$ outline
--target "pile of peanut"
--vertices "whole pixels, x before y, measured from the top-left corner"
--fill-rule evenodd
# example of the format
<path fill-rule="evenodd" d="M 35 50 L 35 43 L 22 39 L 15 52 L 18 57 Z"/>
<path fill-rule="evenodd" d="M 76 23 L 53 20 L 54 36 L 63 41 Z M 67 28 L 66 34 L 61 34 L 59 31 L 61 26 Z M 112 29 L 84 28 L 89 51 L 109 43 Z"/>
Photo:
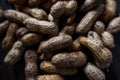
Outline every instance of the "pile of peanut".
<path fill-rule="evenodd" d="M 115 48 L 113 34 L 120 31 L 120 17 L 116 15 L 116 4 L 115 0 L 106 0 L 104 4 L 99 0 L 7 0 L 8 3 L 12 5 L 15 8 L 13 9 L 4 10 L 1 6 L 0 9 L 0 36 L 2 40 L 1 44 L 2 48 L 6 50 L 7 54 L 4 59 L 4 63 L 11 65 L 13 65 L 19 61 L 24 55 L 26 65 L 25 68 L 25 72 L 26 80 L 65 80 L 64 76 L 70 76 L 75 75 L 79 72 L 78 69 L 81 69 L 89 80 L 105 80 L 106 78 L 103 70 L 108 68 L 112 61 L 113 56 L 111 50 L 114 46 Z M 88 59 L 90 56 L 87 54 L 91 54 L 94 61 L 93 62 Z M 88 49 L 90 51 L 84 51 Z M 43 74 L 40 73 L 42 70 Z"/>

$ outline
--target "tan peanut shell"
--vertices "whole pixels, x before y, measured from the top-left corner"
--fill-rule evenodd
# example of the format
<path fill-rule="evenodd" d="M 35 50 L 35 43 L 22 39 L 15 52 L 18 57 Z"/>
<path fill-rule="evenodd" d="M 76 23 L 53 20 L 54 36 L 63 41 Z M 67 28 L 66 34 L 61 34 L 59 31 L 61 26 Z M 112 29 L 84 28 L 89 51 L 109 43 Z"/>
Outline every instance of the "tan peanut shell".
<path fill-rule="evenodd" d="M 90 10 L 98 5 L 99 5 L 100 1 L 98 0 L 85 0 L 83 4 L 79 7 L 79 11 L 81 12 L 85 12 Z"/>
<path fill-rule="evenodd" d="M 101 68 L 106 68 L 110 66 L 112 59 L 112 52 L 104 46 L 101 40 L 99 35 L 95 32 L 94 31 L 90 31 L 88 34 L 88 37 L 81 37 L 80 39 L 80 43 L 90 49 L 93 53 L 93 54 L 95 61 L 96 65 Z"/>
<path fill-rule="evenodd" d="M 26 51 L 25 54 L 25 61 L 26 65 L 25 68 L 25 72 L 26 80 L 35 80 L 35 76 L 36 77 L 38 73 L 37 62 L 37 52 L 34 50 L 30 49 Z"/>
<path fill-rule="evenodd" d="M 107 29 L 105 30 L 111 33 L 115 33 L 120 31 L 120 17 L 117 17 L 115 18 L 111 21 L 110 22 L 108 25 Z"/>
<path fill-rule="evenodd" d="M 116 14 L 116 6 L 117 8 L 116 1 L 114 0 L 106 0 L 105 9 L 101 17 L 102 21 L 107 22 L 114 18 Z"/>
<path fill-rule="evenodd" d="M 62 49 L 67 47 L 71 45 L 72 45 L 72 43 L 73 41 L 71 36 L 65 34 L 65 35 L 56 36 L 49 39 L 50 40 L 45 41 L 42 43 L 40 45 L 38 49 L 38 53 L 44 52 L 45 53 L 49 53 Z"/>
<path fill-rule="evenodd" d="M 16 36 L 19 38 L 21 38 L 26 34 L 30 32 L 26 27 L 23 27 L 19 28 L 16 32 Z"/>
<path fill-rule="evenodd" d="M 25 48 L 21 41 L 16 41 L 11 49 L 5 57 L 4 60 L 5 63 L 10 64 L 14 64 L 21 59 L 22 54 L 23 55 Z"/>
<path fill-rule="evenodd" d="M 91 28 L 97 19 L 102 13 L 104 10 L 104 6 L 105 5 L 101 4 L 94 9 L 88 12 L 87 13 L 78 24 L 76 29 L 76 33 L 80 34 L 84 34 L 88 32 Z"/>
<path fill-rule="evenodd" d="M 6 33 L 7 28 L 8 28 L 10 23 L 9 22 L 7 19 L 6 21 L 5 21 L 1 23 L 0 24 L 0 38 L 4 33 L 5 31 Z"/>
<path fill-rule="evenodd" d="M 105 30 L 105 24 L 101 21 L 96 21 L 94 25 L 94 31 L 98 33 L 99 34 L 103 33 Z"/>
<path fill-rule="evenodd" d="M 3 40 L 1 46 L 2 44 L 2 48 L 9 50 L 13 45 L 15 41 L 15 37 L 16 39 L 15 34 L 19 27 L 18 24 L 14 23 L 11 23 L 7 31 L 6 35 Z"/>
<path fill-rule="evenodd" d="M 105 75 L 102 70 L 101 70 L 96 66 L 91 63 L 87 63 L 86 67 L 85 65 L 84 71 L 86 75 L 89 79 L 90 80 L 105 80 Z"/>
<path fill-rule="evenodd" d="M 43 61 L 42 63 L 41 61 L 40 68 L 40 69 L 44 71 L 45 72 L 52 74 L 56 74 L 65 75 L 75 75 L 77 73 L 77 69 L 75 68 L 59 68 L 52 64 L 52 62 L 48 61 Z"/>
<path fill-rule="evenodd" d="M 23 11 L 24 12 L 27 14 L 28 14 L 33 17 L 40 20 L 47 20 L 47 14 L 43 9 L 33 8 L 24 8 Z"/>
<path fill-rule="evenodd" d="M 64 53 L 61 53 L 57 54 L 54 56 L 53 57 L 51 61 L 52 61 L 52 63 L 58 67 L 64 67 L 68 68 L 66 67 L 71 68 L 76 67 L 80 67 L 86 64 L 87 58 L 85 54 L 83 52 L 79 51 L 78 52 L 74 52 L 66 53 L 68 52 Z"/>
<path fill-rule="evenodd" d="M 36 77 L 36 80 L 64 80 L 64 78 L 59 75 L 55 74 L 43 74 L 45 75 L 40 75 Z"/>
<path fill-rule="evenodd" d="M 6 10 L 4 13 L 6 14 L 4 14 L 6 18 L 12 21 L 20 23 L 23 23 L 24 20 L 28 18 L 30 18 L 30 16 L 24 13 L 14 10 L 8 9 L 10 10 Z"/>
<path fill-rule="evenodd" d="M 24 23 L 30 31 L 39 32 L 44 34 L 53 35 L 57 35 L 58 31 L 58 28 L 56 24 L 51 22 L 45 21 L 41 21 L 34 18 L 27 18 L 24 22 Z"/>
<path fill-rule="evenodd" d="M 42 34 L 33 33 L 29 33 L 25 35 L 21 38 L 22 43 L 26 46 L 32 46 L 38 43 L 39 43 L 42 38 Z"/>
<path fill-rule="evenodd" d="M 115 46 L 114 41 L 114 39 L 112 34 L 106 31 L 101 34 L 101 39 L 104 45 L 109 48 L 113 48 Z"/>

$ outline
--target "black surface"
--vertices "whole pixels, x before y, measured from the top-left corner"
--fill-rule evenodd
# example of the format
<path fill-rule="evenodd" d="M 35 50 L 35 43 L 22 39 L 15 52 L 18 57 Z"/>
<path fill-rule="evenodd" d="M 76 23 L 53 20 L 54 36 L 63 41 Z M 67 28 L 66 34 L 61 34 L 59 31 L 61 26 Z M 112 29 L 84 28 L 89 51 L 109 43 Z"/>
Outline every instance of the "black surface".
<path fill-rule="evenodd" d="M 8 66 L 3 63 L 3 59 L 6 54 L 4 53 L 2 53 L 4 52 L 0 50 L 0 80 L 25 80 L 24 72 L 24 68 L 25 64 L 24 63 L 24 59 L 21 59 L 16 65 L 12 66 Z M 117 33 L 114 35 L 115 39 L 115 43 L 116 47 L 110 51 L 114 52 L 113 53 L 113 61 L 110 67 L 108 68 L 110 69 L 105 70 L 106 76 L 106 80 L 120 80 L 120 32 L 118 33 Z M 67 77 L 66 76 L 66 80 L 87 80 L 87 78 L 83 78 L 86 76 L 84 74 L 80 74 L 83 72 L 81 70 L 80 72 L 77 76 Z M 5 3 L 5 0 L 0 0 L 0 5 L 4 6 L 4 10 L 5 9 L 11 8 L 11 6 Z M 120 0 L 116 0 L 117 2 L 117 13 L 119 13 L 120 11 Z"/>

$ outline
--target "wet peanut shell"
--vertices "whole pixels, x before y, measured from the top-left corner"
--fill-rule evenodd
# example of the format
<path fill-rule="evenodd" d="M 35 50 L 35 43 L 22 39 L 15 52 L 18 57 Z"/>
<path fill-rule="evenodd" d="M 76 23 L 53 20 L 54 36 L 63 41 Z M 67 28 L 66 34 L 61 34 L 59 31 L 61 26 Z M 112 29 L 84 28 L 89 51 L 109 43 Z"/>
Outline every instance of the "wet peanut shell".
<path fill-rule="evenodd" d="M 88 32 L 91 28 L 95 22 L 102 13 L 104 10 L 104 6 L 105 5 L 101 4 L 94 9 L 88 12 L 87 13 L 78 24 L 76 29 L 76 33 L 80 34 L 84 34 Z"/>
<path fill-rule="evenodd" d="M 16 41 L 11 49 L 5 57 L 4 60 L 5 63 L 10 64 L 14 64 L 18 61 L 19 61 L 21 57 L 24 52 L 25 48 L 21 41 Z"/>
<path fill-rule="evenodd" d="M 91 80 L 105 80 L 105 75 L 102 70 L 101 70 L 97 67 L 91 63 L 87 63 L 86 67 L 85 65 L 84 71 L 87 77 Z"/>
<path fill-rule="evenodd" d="M 33 17 L 40 20 L 47 20 L 47 14 L 43 9 L 33 8 L 24 8 L 23 11 L 24 12 L 27 14 L 28 14 Z"/>
<path fill-rule="evenodd" d="M 28 18 L 30 18 L 30 16 L 24 13 L 18 11 L 12 10 L 8 9 L 10 10 L 6 10 L 4 13 L 6 14 L 4 14 L 6 18 L 12 21 L 20 23 L 23 23 L 24 20 Z"/>
<path fill-rule="evenodd" d="M 9 26 L 9 24 L 10 24 L 8 20 L 5 21 L 1 23 L 0 24 L 0 37 L 4 34 Z"/>
<path fill-rule="evenodd" d="M 88 11 L 92 9 L 98 5 L 99 5 L 100 1 L 98 0 L 85 0 L 83 4 L 79 7 L 79 10 L 80 12 L 84 12 Z"/>
<path fill-rule="evenodd" d="M 95 32 L 94 31 L 90 31 L 88 34 L 88 38 L 86 37 L 81 37 L 80 39 L 80 43 L 88 48 L 93 52 L 93 56 L 95 60 L 95 62 L 98 67 L 103 69 L 109 67 L 111 63 L 112 59 L 112 54 L 110 50 L 106 48 L 105 47 L 102 42 L 99 35 Z"/>
<path fill-rule="evenodd" d="M 51 60 L 54 65 L 58 67 L 66 67 L 67 69 L 67 67 L 71 68 L 76 67 L 80 67 L 86 64 L 87 58 L 85 54 L 83 52 L 79 51 L 80 52 L 75 52 L 65 53 L 61 53 L 57 54 L 54 56 L 53 56 L 52 60 Z"/>
<path fill-rule="evenodd" d="M 22 43 L 26 46 L 32 46 L 38 43 L 39 43 L 42 38 L 43 35 L 41 34 L 33 33 L 29 33 L 25 35 L 21 38 Z"/>
<path fill-rule="evenodd" d="M 108 48 L 113 48 L 115 46 L 114 42 L 114 38 L 112 34 L 106 31 L 102 33 L 101 36 L 102 41 L 104 45 Z"/>
<path fill-rule="evenodd" d="M 71 45 L 72 45 L 72 43 L 73 41 L 71 36 L 67 35 L 59 35 L 61 36 L 56 36 L 49 39 L 50 40 L 45 41 L 42 43 L 40 45 L 38 49 L 38 53 L 44 52 L 45 53 L 51 53 L 58 50 L 65 48 Z"/>
<path fill-rule="evenodd" d="M 26 27 L 23 27 L 19 28 L 16 32 L 16 36 L 19 38 L 21 38 L 25 35 L 30 32 Z"/>
<path fill-rule="evenodd" d="M 59 75 L 55 74 L 46 74 L 44 75 L 40 75 L 36 77 L 36 80 L 64 80 L 64 78 Z"/>
<path fill-rule="evenodd" d="M 14 38 L 16 38 L 15 35 L 15 34 L 19 27 L 18 24 L 14 23 L 11 23 L 7 31 L 6 35 L 3 40 L 1 46 L 2 44 L 2 48 L 7 49 L 7 50 L 11 48 L 13 45 L 16 39 Z"/>
<path fill-rule="evenodd" d="M 24 23 L 30 31 L 38 32 L 41 33 L 49 35 L 57 35 L 58 31 L 58 28 L 56 24 L 52 22 L 44 21 L 40 21 L 36 19 L 32 18 L 29 18 L 25 20 Z"/>
<path fill-rule="evenodd" d="M 115 18 L 111 21 L 110 22 L 108 25 L 107 29 L 105 30 L 111 33 L 115 33 L 120 31 L 120 17 L 117 17 Z"/>
<path fill-rule="evenodd" d="M 98 33 L 99 34 L 103 33 L 105 30 L 105 24 L 101 21 L 96 21 L 94 25 L 94 31 Z"/>
<path fill-rule="evenodd" d="M 45 72 L 53 74 L 68 75 L 75 75 L 77 73 L 77 69 L 75 68 L 59 68 L 54 65 L 49 61 L 43 61 L 42 63 L 41 61 L 40 68 L 40 69 L 44 71 Z"/>

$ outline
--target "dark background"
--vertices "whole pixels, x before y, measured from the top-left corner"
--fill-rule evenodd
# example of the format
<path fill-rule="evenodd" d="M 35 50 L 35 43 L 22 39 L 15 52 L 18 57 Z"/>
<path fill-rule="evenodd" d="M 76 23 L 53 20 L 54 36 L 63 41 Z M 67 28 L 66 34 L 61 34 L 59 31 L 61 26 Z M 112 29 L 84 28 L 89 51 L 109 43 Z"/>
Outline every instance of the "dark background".
<path fill-rule="evenodd" d="M 24 69 L 25 64 L 24 63 L 24 59 L 21 59 L 16 65 L 12 66 L 8 66 L 3 63 L 3 60 L 6 54 L 5 54 L 3 50 L 1 51 L 0 49 L 0 80 L 25 80 Z M 114 35 L 115 39 L 115 43 L 116 47 L 110 51 L 114 52 L 113 53 L 113 61 L 110 67 L 108 67 L 110 68 L 104 71 L 106 74 L 106 79 L 109 80 L 120 80 L 120 32 L 115 34 Z M 78 75 L 70 77 L 66 77 L 66 80 L 87 80 L 87 77 L 86 79 L 84 74 L 80 74 L 80 72 Z M 11 6 L 7 4 L 6 4 L 5 0 L 0 0 L 0 5 L 1 5 L 5 8 L 3 9 L 7 9 L 11 8 Z M 117 2 L 117 12 L 119 15 L 120 11 L 120 0 L 116 0 Z"/>

